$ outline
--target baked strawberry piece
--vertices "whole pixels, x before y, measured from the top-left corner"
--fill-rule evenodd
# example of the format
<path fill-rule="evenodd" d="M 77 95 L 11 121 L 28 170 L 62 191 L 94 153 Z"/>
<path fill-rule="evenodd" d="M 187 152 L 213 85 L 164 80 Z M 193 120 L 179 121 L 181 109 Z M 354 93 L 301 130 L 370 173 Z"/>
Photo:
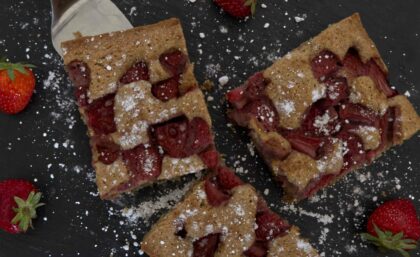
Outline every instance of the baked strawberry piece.
<path fill-rule="evenodd" d="M 165 257 L 169 256 L 180 257 L 190 256 L 197 257 L 217 257 L 254 257 L 279 256 L 310 257 L 319 256 L 314 248 L 305 240 L 301 238 L 297 227 L 291 225 L 277 214 L 270 210 L 264 200 L 251 185 L 244 183 L 229 169 L 225 167 L 219 167 L 205 179 L 197 183 L 187 194 L 182 202 L 178 203 L 173 210 L 161 218 L 144 238 L 141 244 L 142 250 L 151 257 Z"/>
<path fill-rule="evenodd" d="M 135 28 L 130 30 L 89 37 L 84 37 L 63 43 L 64 63 L 69 76 L 75 87 L 75 94 L 81 115 L 87 126 L 92 150 L 92 160 L 96 173 L 96 180 L 101 198 L 111 199 L 121 194 L 158 181 L 171 179 L 208 168 L 217 166 L 219 159 L 214 147 L 210 118 L 203 95 L 198 87 L 193 72 L 193 66 L 189 61 L 185 41 L 179 19 L 170 19 L 153 25 Z"/>
<path fill-rule="evenodd" d="M 332 25 L 320 34 L 278 60 L 270 67 L 253 75 L 241 86 L 229 92 L 227 98 L 232 107 L 228 115 L 237 124 L 250 129 L 250 133 L 257 148 L 272 171 L 275 177 L 284 188 L 288 198 L 299 200 L 309 197 L 351 171 L 370 163 L 390 147 L 400 144 L 414 135 L 420 128 L 420 119 L 412 105 L 404 95 L 400 95 L 389 83 L 387 77 L 387 69 L 382 60 L 376 47 L 364 29 L 357 13 L 337 23 Z"/>

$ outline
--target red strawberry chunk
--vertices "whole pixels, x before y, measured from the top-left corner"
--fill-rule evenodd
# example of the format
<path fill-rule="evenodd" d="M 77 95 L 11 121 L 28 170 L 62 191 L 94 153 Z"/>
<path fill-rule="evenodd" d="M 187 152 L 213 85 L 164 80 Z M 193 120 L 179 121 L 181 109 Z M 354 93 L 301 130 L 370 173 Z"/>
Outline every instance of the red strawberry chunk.
<path fill-rule="evenodd" d="M 220 234 L 210 234 L 197 240 L 193 243 L 193 249 L 194 249 L 193 253 L 193 257 L 213 257 L 218 247 L 218 246 L 220 239 Z"/>
<path fill-rule="evenodd" d="M 356 49 L 352 48 L 347 52 L 347 53 L 343 61 L 343 67 L 346 72 L 346 74 L 348 78 L 352 78 L 360 76 L 366 74 L 366 68 L 362 61 L 361 60 L 358 53 Z"/>
<path fill-rule="evenodd" d="M 171 99 L 177 98 L 179 95 L 179 78 L 180 77 L 176 76 L 166 80 L 153 85 L 152 88 L 152 94 L 157 98 L 160 100 L 165 102 Z"/>
<path fill-rule="evenodd" d="M 340 119 L 345 120 L 347 120 L 351 122 L 359 124 L 359 123 L 371 125 L 378 125 L 379 117 L 370 109 L 360 104 L 347 103 L 342 105 L 341 104 L 339 111 L 339 115 Z"/>
<path fill-rule="evenodd" d="M 279 119 L 277 111 L 273 105 L 271 101 L 266 98 L 262 98 L 255 101 L 248 103 L 241 111 L 241 112 L 249 115 L 255 118 L 262 124 L 266 131 L 275 131 L 279 123 Z M 249 120 L 249 117 L 245 118 Z"/>
<path fill-rule="evenodd" d="M 32 191 L 37 192 L 37 190 L 32 183 L 28 181 L 19 179 L 8 179 L 0 182 L 0 229 L 1 229 L 9 233 L 16 234 L 22 232 L 17 224 L 12 224 L 11 221 L 15 217 L 16 213 L 13 209 L 18 207 L 14 199 L 15 196 L 20 198 L 26 200 Z"/>
<path fill-rule="evenodd" d="M 340 106 L 339 115 L 340 119 L 345 120 L 356 123 L 360 123 L 370 125 L 376 125 L 379 121 L 379 117 L 372 111 L 366 107 L 363 106 L 359 104 L 346 103 L 348 104 L 342 105 Z"/>
<path fill-rule="evenodd" d="M 158 143 L 169 156 L 177 158 L 184 158 L 194 154 L 200 153 L 211 145 L 213 141 L 212 135 L 209 127 L 206 121 L 198 117 L 193 118 L 190 122 L 185 116 L 177 118 L 155 127 L 155 133 Z"/>
<path fill-rule="evenodd" d="M 215 169 L 219 164 L 219 154 L 216 150 L 212 149 L 213 150 L 209 150 L 199 153 L 199 155 L 201 159 L 207 167 L 207 168 L 211 169 Z"/>
<path fill-rule="evenodd" d="M 312 105 L 305 117 L 305 118 L 302 123 L 301 128 L 306 132 L 314 132 L 317 130 L 314 125 L 315 121 L 316 118 L 320 116 L 325 112 L 325 108 L 320 104 L 318 103 L 316 103 Z"/>
<path fill-rule="evenodd" d="M 120 83 L 124 84 L 128 84 L 134 82 L 142 80 L 148 81 L 149 79 L 149 70 L 147 64 L 141 61 L 136 63 L 126 71 L 126 72 L 120 79 Z"/>
<path fill-rule="evenodd" d="M 97 142 L 96 143 L 96 148 L 98 152 L 98 160 L 103 163 L 107 165 L 111 164 L 119 157 L 120 153 L 120 149 L 118 145 L 111 141 L 107 140 L 101 140 Z"/>
<path fill-rule="evenodd" d="M 213 143 L 213 138 L 208 123 L 203 119 L 199 117 L 195 117 L 189 122 L 188 129 L 187 141 L 186 142 L 185 149 L 189 155 L 195 154 L 201 152 Z"/>
<path fill-rule="evenodd" d="M 184 116 L 182 117 L 176 118 L 155 127 L 155 133 L 158 143 L 164 150 L 169 156 L 176 158 L 183 158 L 189 156 L 185 148 L 188 132 L 188 119 Z"/>
<path fill-rule="evenodd" d="M 259 98 L 265 95 L 266 82 L 261 71 L 253 75 L 249 78 L 245 84 L 246 88 L 246 92 L 245 90 L 246 95 L 249 99 L 254 100 Z"/>
<path fill-rule="evenodd" d="M 239 87 L 238 87 L 228 92 L 226 96 L 230 104 L 234 105 L 235 108 L 240 109 L 246 104 L 245 93 L 246 86 L 244 85 Z"/>
<path fill-rule="evenodd" d="M 211 181 L 211 177 L 205 181 L 205 190 L 209 204 L 216 207 L 219 206 L 229 200 L 230 196 L 230 195 L 221 190 L 221 188 L 217 185 L 215 181 Z"/>
<path fill-rule="evenodd" d="M 131 180 L 136 182 L 141 181 L 148 181 L 158 177 L 161 174 L 162 158 L 158 151 L 157 147 L 148 145 L 148 147 L 142 144 L 132 149 L 123 151 L 122 156 L 123 156 L 123 160 L 129 171 L 132 178 Z"/>
<path fill-rule="evenodd" d="M 349 95 L 349 90 L 346 78 L 342 77 L 336 77 L 332 78 L 328 78 L 325 82 L 325 83 L 327 87 L 327 99 L 326 97 L 329 106 L 328 107 L 337 105 L 340 101 L 347 99 Z"/>
<path fill-rule="evenodd" d="M 91 81 L 90 70 L 86 63 L 80 61 L 75 60 L 71 62 L 66 66 L 69 76 L 70 80 L 72 81 L 76 89 L 75 88 L 75 93 L 77 101 L 80 106 L 86 106 L 88 103 L 88 98 L 87 93 Z"/>
<path fill-rule="evenodd" d="M 267 211 L 269 212 L 264 213 L 256 218 L 256 222 L 258 226 L 258 227 L 255 232 L 256 236 L 257 241 L 268 241 L 278 236 L 282 235 L 290 228 L 289 224 L 278 215 L 271 211 Z"/>
<path fill-rule="evenodd" d="M 340 139 L 344 142 L 345 142 L 344 163 L 343 169 L 346 170 L 351 167 L 354 166 L 358 166 L 364 164 L 366 161 L 366 152 L 364 151 L 363 144 L 362 140 L 356 135 L 348 132 L 343 129 L 337 136 Z"/>
<path fill-rule="evenodd" d="M 233 171 L 228 168 L 223 166 L 224 167 L 219 167 L 217 170 L 217 180 L 219 184 L 223 189 L 228 190 L 232 189 L 235 187 L 243 184 L 242 180 L 238 177 L 237 177 Z"/>
<path fill-rule="evenodd" d="M 188 57 L 182 52 L 179 50 L 174 50 L 174 51 L 162 54 L 159 58 L 159 60 L 162 65 L 167 71 L 171 73 L 172 76 L 176 76 L 181 74 L 185 71 L 186 65 L 188 61 Z"/>
<path fill-rule="evenodd" d="M 338 115 L 334 107 L 330 106 L 329 108 L 324 106 L 324 101 L 320 101 L 312 105 L 303 122 L 302 123 L 301 127 L 304 132 L 308 134 L 319 136 L 325 135 L 326 136 L 330 135 L 336 132 L 340 128 L 339 124 Z"/>
<path fill-rule="evenodd" d="M 322 81 L 334 73 L 339 69 L 340 61 L 338 57 L 333 53 L 331 51 L 325 50 L 324 50 L 317 56 L 312 59 L 311 63 L 312 71 L 315 77 L 316 78 L 320 81 Z"/>
<path fill-rule="evenodd" d="M 366 75 L 370 76 L 373 81 L 374 81 L 377 88 L 384 93 L 387 97 L 391 97 L 397 94 L 397 92 L 391 88 L 385 74 L 373 59 L 371 59 L 366 65 L 366 70 L 367 74 Z"/>
<path fill-rule="evenodd" d="M 116 126 L 114 120 L 114 94 L 110 94 L 102 98 L 96 100 L 92 103 L 86 108 L 86 112 L 88 117 L 88 123 L 93 130 L 96 135 L 106 135 L 112 133 L 116 131 Z"/>
<path fill-rule="evenodd" d="M 267 256 L 267 247 L 263 244 L 259 242 L 254 242 L 254 243 L 249 249 L 244 252 L 244 255 L 248 257 L 263 257 Z"/>
<path fill-rule="evenodd" d="M 291 133 L 287 135 L 286 134 L 286 138 L 290 143 L 293 149 L 308 155 L 312 157 L 312 158 L 316 158 L 318 149 L 321 147 L 322 139 L 315 137 L 306 136 L 302 134 L 298 133 Z"/>

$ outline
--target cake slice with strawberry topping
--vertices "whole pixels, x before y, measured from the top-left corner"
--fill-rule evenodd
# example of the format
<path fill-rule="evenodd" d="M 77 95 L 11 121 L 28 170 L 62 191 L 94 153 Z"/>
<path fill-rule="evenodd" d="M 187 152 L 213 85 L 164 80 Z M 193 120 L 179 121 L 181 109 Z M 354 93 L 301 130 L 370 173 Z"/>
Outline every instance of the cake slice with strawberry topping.
<path fill-rule="evenodd" d="M 240 126 L 247 127 L 256 146 L 276 178 L 283 187 L 289 199 L 301 200 L 309 197 L 351 171 L 370 163 L 391 147 L 400 144 L 417 133 L 420 128 L 420 119 L 413 106 L 404 95 L 400 95 L 389 83 L 387 76 L 387 69 L 377 49 L 365 30 L 357 13 L 331 26 L 320 34 L 289 53 L 264 71 L 255 73 L 242 85 L 228 92 L 227 99 L 231 107 L 228 114 L 232 121 Z"/>
<path fill-rule="evenodd" d="M 142 250 L 151 257 L 165 257 L 169 256 L 180 257 L 188 256 L 199 257 L 278 257 L 282 256 L 309 257 L 319 256 L 317 252 L 306 240 L 301 238 L 298 228 L 290 224 L 276 213 L 269 209 L 265 201 L 250 184 L 245 183 L 228 168 L 220 165 L 215 171 L 192 187 L 181 202 L 159 220 L 145 236 L 141 244 Z"/>
<path fill-rule="evenodd" d="M 210 118 L 203 95 L 193 74 L 193 66 L 189 60 L 185 41 L 179 19 L 169 19 L 156 24 L 135 28 L 130 30 L 80 38 L 63 43 L 64 63 L 70 79 L 75 87 L 75 94 L 81 115 L 87 126 L 92 150 L 92 162 L 96 172 L 96 179 L 101 199 L 112 199 L 125 192 L 130 192 L 143 186 L 164 180 L 172 179 L 218 165 L 218 155 L 214 145 Z"/>

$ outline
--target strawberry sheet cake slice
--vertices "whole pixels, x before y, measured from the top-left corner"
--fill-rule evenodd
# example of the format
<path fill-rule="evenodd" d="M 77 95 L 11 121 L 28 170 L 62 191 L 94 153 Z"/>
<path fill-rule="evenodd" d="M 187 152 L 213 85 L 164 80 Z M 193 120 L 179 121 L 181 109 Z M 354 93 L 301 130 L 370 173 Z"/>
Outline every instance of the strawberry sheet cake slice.
<path fill-rule="evenodd" d="M 282 256 L 305 257 L 312 257 L 319 256 L 316 250 L 305 240 L 300 237 L 299 229 L 292 225 L 268 208 L 264 200 L 251 185 L 243 183 L 231 170 L 225 167 L 218 167 L 216 171 L 190 189 L 183 201 L 177 204 L 174 209 L 160 219 L 145 236 L 141 244 L 142 250 L 151 257 L 186 257 L 278 257 Z"/>
<path fill-rule="evenodd" d="M 272 171 L 275 177 L 283 186 L 288 197 L 299 200 L 309 197 L 351 171 L 370 163 L 390 147 L 400 144 L 415 134 L 420 128 L 420 119 L 412 105 L 404 95 L 400 95 L 389 83 L 387 77 L 387 69 L 377 49 L 365 30 L 357 13 L 333 25 L 320 34 L 278 60 L 270 67 L 253 75 L 241 86 L 229 92 L 227 97 L 232 107 L 228 116 L 239 125 L 249 128 L 254 143 Z"/>
<path fill-rule="evenodd" d="M 197 85 L 193 72 L 193 66 L 189 61 L 185 41 L 179 19 L 170 19 L 155 24 L 118 32 L 89 37 L 84 37 L 62 43 L 65 67 L 74 86 L 77 101 L 81 115 L 87 126 L 92 150 L 92 160 L 96 173 L 96 180 L 101 198 L 111 199 L 124 192 L 132 191 L 142 186 L 163 180 L 172 179 L 210 167 L 217 158 L 217 153 L 214 149 L 210 118 L 203 95 Z"/>

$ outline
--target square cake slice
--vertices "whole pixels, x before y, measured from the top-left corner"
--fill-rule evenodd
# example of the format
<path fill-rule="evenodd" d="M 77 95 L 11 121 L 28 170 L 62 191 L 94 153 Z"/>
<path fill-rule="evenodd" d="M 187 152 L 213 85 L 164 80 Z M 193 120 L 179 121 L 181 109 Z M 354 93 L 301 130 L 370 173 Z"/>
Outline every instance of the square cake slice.
<path fill-rule="evenodd" d="M 306 42 L 277 61 L 270 67 L 253 75 L 241 86 L 229 92 L 227 98 L 232 107 L 228 116 L 238 125 L 249 128 L 254 143 L 278 181 L 283 185 L 287 198 L 299 200 L 309 197 L 351 171 L 370 163 L 390 147 L 399 144 L 413 136 L 420 129 L 420 119 L 414 108 L 405 96 L 400 94 L 389 84 L 387 68 L 381 58 L 377 49 L 365 30 L 357 13 L 332 25 L 312 39 Z"/>
<path fill-rule="evenodd" d="M 151 257 L 203 257 L 278 257 L 282 256 L 305 257 L 312 257 L 319 256 L 316 250 L 305 240 L 300 237 L 299 229 L 295 226 L 289 225 L 287 221 L 268 208 L 266 202 L 251 185 L 243 183 L 231 170 L 225 167 L 220 167 L 204 180 L 197 183 L 186 195 L 183 201 L 177 204 L 172 211 L 165 215 L 154 225 L 149 233 L 145 235 L 141 244 L 142 250 Z"/>
<path fill-rule="evenodd" d="M 101 199 L 111 199 L 121 194 L 158 181 L 172 179 L 202 170 L 212 165 L 212 160 L 217 159 L 217 153 L 214 148 L 211 121 L 203 95 L 198 86 L 193 73 L 193 66 L 189 61 L 186 45 L 179 19 L 170 19 L 155 24 L 107 34 L 79 38 L 62 44 L 64 55 L 64 63 L 69 76 L 74 85 L 77 101 L 81 115 L 88 128 L 88 133 L 92 150 L 92 161 L 96 174 L 96 180 Z"/>

